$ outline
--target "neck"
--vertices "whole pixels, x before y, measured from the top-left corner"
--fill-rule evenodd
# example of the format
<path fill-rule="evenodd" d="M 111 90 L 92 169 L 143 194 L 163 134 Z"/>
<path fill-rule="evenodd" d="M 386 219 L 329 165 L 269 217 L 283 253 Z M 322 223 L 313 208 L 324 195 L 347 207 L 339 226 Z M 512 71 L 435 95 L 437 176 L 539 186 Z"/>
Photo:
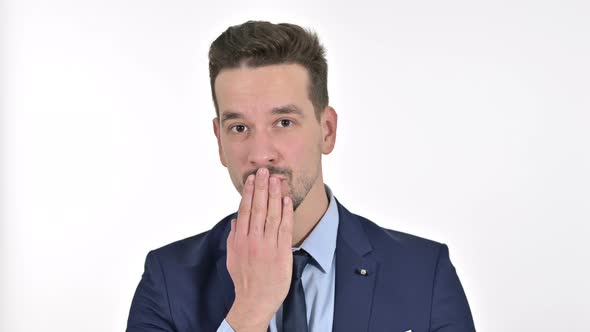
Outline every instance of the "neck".
<path fill-rule="evenodd" d="M 292 247 L 299 247 L 315 227 L 325 213 L 328 207 L 328 200 L 326 191 L 323 182 L 321 174 L 305 198 L 294 213 L 293 238 Z"/>

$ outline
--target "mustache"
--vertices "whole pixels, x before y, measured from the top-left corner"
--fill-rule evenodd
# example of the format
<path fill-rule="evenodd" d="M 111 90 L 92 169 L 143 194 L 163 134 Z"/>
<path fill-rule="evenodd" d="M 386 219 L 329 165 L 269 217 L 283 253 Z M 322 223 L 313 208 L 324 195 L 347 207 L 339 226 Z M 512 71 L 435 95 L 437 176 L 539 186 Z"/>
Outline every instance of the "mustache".
<path fill-rule="evenodd" d="M 283 175 L 288 179 L 289 183 L 292 178 L 292 170 L 288 169 L 289 168 L 284 168 L 272 166 L 265 166 L 269 171 L 270 176 L 271 175 Z M 257 168 L 247 172 L 243 175 L 243 182 L 241 183 L 245 183 L 249 175 L 253 174 L 255 175 L 259 168 Z"/>

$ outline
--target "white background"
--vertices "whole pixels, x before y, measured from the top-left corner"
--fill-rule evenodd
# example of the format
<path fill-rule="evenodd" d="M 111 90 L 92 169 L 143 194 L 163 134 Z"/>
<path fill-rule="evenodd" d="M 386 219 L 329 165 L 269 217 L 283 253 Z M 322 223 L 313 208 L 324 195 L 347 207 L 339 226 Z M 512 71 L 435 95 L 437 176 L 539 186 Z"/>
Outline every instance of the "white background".
<path fill-rule="evenodd" d="M 218 158 L 211 122 L 214 115 L 208 78 L 207 55 L 209 43 L 229 26 L 253 19 L 295 23 L 315 29 L 328 50 L 330 98 L 339 115 L 338 141 L 334 153 L 324 158 L 324 177 L 344 206 L 387 227 L 448 243 L 452 258 L 468 296 L 478 331 L 588 331 L 590 283 L 590 4 L 586 1 L 363 1 L 351 6 L 336 1 L 317 5 L 314 1 L 215 1 L 161 0 L 54 1 L 11 0 L 1 3 L 1 146 L 0 331 L 123 331 L 147 251 L 203 231 L 236 209 L 239 198 Z"/>

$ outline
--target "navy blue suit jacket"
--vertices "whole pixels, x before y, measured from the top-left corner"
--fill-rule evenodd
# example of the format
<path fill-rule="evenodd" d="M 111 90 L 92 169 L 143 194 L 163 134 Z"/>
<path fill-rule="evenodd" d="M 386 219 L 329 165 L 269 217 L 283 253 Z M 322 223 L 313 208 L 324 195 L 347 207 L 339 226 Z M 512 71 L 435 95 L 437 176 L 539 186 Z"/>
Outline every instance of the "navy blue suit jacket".
<path fill-rule="evenodd" d="M 455 270 L 450 261 L 446 245 L 406 234 L 382 228 L 369 220 L 351 213 L 338 203 L 339 221 L 336 249 L 336 269 L 333 331 L 340 332 L 386 331 L 391 332 L 471 332 L 475 330 L 467 300 Z M 144 332 L 166 331 L 187 332 L 216 331 L 230 309 L 235 295 L 232 281 L 226 267 L 226 239 L 229 233 L 232 214 L 222 220 L 210 230 L 150 252 L 146 258 L 145 271 L 134 295 L 128 320 L 127 332 Z M 363 268 L 368 272 L 365 276 L 357 272 Z"/>

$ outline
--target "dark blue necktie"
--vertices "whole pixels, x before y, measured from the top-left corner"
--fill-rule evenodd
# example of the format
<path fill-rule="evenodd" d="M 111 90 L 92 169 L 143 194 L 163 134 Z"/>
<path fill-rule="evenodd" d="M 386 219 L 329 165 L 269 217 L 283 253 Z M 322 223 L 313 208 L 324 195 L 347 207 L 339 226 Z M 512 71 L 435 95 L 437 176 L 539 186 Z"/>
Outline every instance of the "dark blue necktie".
<path fill-rule="evenodd" d="M 283 332 L 308 332 L 308 328 L 306 314 L 306 306 L 303 286 L 301 278 L 304 268 L 311 257 L 308 253 L 301 249 L 297 251 L 293 252 L 293 273 L 290 288 L 287 296 L 283 304 Z"/>

